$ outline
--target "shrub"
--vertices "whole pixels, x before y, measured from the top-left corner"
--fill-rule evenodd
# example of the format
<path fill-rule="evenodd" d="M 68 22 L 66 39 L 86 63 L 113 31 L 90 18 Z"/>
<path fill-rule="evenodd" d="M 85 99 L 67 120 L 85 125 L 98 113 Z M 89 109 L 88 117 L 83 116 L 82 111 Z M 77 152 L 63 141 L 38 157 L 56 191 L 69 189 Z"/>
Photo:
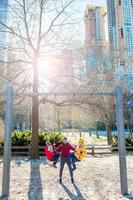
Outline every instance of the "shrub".
<path fill-rule="evenodd" d="M 4 144 L 4 140 L 1 136 L 0 138 L 0 146 L 3 146 Z"/>
<path fill-rule="evenodd" d="M 114 134 L 113 139 L 112 147 L 117 147 L 118 145 L 118 137 L 119 136 L 115 135 Z"/>
<path fill-rule="evenodd" d="M 126 141 L 125 142 L 126 146 L 131 147 L 129 146 L 133 146 L 133 136 L 129 135 L 130 136 L 126 137 Z"/>
<path fill-rule="evenodd" d="M 44 132 L 39 133 L 39 145 L 41 146 L 45 146 L 46 145 L 46 141 L 50 141 L 53 145 L 54 142 L 56 146 L 60 143 L 63 137 L 63 134 L 56 132 L 46 132 L 42 131 Z"/>
<path fill-rule="evenodd" d="M 14 130 L 16 131 L 13 131 L 12 136 L 12 145 L 15 146 L 26 146 L 30 144 L 31 142 L 31 138 L 32 134 L 30 130 L 18 131 Z M 50 141 L 51 143 L 55 143 L 55 145 L 58 145 L 61 141 L 63 137 L 63 134 L 56 132 L 49 132 L 43 131 L 39 133 L 39 144 L 40 146 L 44 146 L 46 145 L 46 141 Z M 0 140 L 0 148 L 4 145 L 4 141 L 1 137 Z"/>
<path fill-rule="evenodd" d="M 0 138 L 0 153 L 2 151 L 4 144 L 4 140 L 1 136 Z"/>
<path fill-rule="evenodd" d="M 30 144 L 31 142 L 31 131 L 30 130 L 18 131 L 14 130 L 16 131 L 13 131 L 12 136 L 12 145 L 15 146 L 25 146 Z"/>
<path fill-rule="evenodd" d="M 133 136 L 129 135 L 130 136 L 126 136 L 125 139 L 125 145 L 128 147 L 133 146 Z M 116 135 L 114 136 L 113 137 L 113 142 L 112 147 L 118 147 L 118 136 Z"/>

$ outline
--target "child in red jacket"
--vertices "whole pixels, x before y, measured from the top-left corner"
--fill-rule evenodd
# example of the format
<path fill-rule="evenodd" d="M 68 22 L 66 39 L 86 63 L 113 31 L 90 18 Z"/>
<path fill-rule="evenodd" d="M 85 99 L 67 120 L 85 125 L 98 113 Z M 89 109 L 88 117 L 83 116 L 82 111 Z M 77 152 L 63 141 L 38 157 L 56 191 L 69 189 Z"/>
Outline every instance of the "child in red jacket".
<path fill-rule="evenodd" d="M 60 168 L 60 175 L 59 175 L 60 177 L 59 182 L 62 183 L 62 176 L 65 163 L 66 163 L 69 169 L 70 174 L 71 178 L 71 182 L 74 183 L 73 176 L 73 171 L 71 165 L 70 156 L 70 152 L 71 150 L 75 151 L 75 148 L 71 146 L 68 142 L 66 137 L 65 136 L 62 142 L 56 150 L 56 151 L 60 151 L 61 153 Z"/>
<path fill-rule="evenodd" d="M 52 165 L 55 169 L 56 168 L 58 167 L 56 165 L 60 156 L 60 154 L 55 152 L 55 146 L 51 144 L 51 143 L 47 141 L 46 144 L 45 150 L 45 154 L 48 160 L 49 161 L 53 161 Z"/>

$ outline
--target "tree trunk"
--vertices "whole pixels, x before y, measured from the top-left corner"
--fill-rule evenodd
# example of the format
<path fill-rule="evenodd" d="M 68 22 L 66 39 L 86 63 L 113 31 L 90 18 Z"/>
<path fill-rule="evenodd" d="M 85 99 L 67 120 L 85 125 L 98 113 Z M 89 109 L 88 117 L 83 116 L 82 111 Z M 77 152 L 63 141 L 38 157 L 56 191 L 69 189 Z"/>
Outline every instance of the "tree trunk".
<path fill-rule="evenodd" d="M 90 127 L 89 130 L 89 135 L 91 138 L 92 135 Z"/>
<path fill-rule="evenodd" d="M 127 127 L 129 135 L 132 135 L 132 129 L 130 125 L 131 124 L 127 124 Z"/>
<path fill-rule="evenodd" d="M 97 127 L 95 125 L 96 137 L 97 138 L 99 139 L 100 138 L 99 135 Z"/>
<path fill-rule="evenodd" d="M 20 131 L 24 130 L 23 129 L 23 121 L 20 121 L 19 126 Z"/>
<path fill-rule="evenodd" d="M 58 128 L 59 134 L 61 131 L 61 127 L 60 116 L 60 112 L 58 110 Z"/>
<path fill-rule="evenodd" d="M 30 112 L 29 121 L 29 129 L 31 132 L 32 128 L 32 116 Z"/>
<path fill-rule="evenodd" d="M 112 134 L 111 133 L 111 129 L 110 125 L 106 125 L 107 139 L 108 145 L 111 145 L 113 141 Z"/>
<path fill-rule="evenodd" d="M 80 127 L 79 130 L 80 138 L 82 138 L 82 132 Z"/>
<path fill-rule="evenodd" d="M 38 111 L 38 96 L 33 96 L 32 99 L 32 146 L 31 155 L 32 159 L 38 159 L 39 157 L 39 137 L 38 132 L 39 127 L 38 126 L 39 122 Z M 38 66 L 36 60 L 35 61 L 33 67 L 33 93 L 38 93 Z"/>

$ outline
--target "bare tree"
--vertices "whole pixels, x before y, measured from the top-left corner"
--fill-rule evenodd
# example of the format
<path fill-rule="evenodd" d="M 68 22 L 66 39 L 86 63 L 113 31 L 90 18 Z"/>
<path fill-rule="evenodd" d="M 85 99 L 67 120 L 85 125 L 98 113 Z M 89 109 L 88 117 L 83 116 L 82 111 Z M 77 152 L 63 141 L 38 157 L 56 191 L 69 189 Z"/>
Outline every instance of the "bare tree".
<path fill-rule="evenodd" d="M 18 76 L 16 75 L 17 79 L 19 74 L 21 74 L 21 78 L 23 78 L 22 84 L 24 84 L 29 74 L 29 83 L 26 84 L 25 88 L 31 87 L 33 92 L 37 93 L 39 89 L 39 75 L 38 62 L 40 58 L 45 59 L 50 52 L 52 57 L 52 53 L 56 48 L 56 53 L 67 48 L 70 44 L 72 37 L 69 31 L 74 25 L 76 22 L 69 18 L 73 14 L 73 10 L 71 6 L 74 0 L 53 0 L 55 1 L 47 0 L 28 0 L 30 1 L 22 0 L 13 0 L 9 8 L 9 24 L 5 24 L 1 21 L 0 23 L 8 34 L 7 53 L 10 49 L 10 51 L 13 56 L 8 56 L 8 60 L 0 60 L 1 63 L 5 63 L 9 65 L 15 65 L 19 66 Z M 34 96 L 32 99 L 32 158 L 38 158 L 38 97 Z M 8 76 L 6 77 L 10 82 L 11 78 L 9 76 L 9 68 L 7 67 Z M 69 41 L 66 38 L 67 33 L 68 35 Z M 28 72 L 31 70 L 31 73 Z M 33 79 L 33 81 L 30 80 Z"/>
<path fill-rule="evenodd" d="M 86 51 L 82 51 L 84 52 L 84 56 L 86 60 L 87 64 L 86 65 L 86 77 L 87 78 L 83 79 L 87 81 L 80 81 L 84 84 L 81 85 L 81 89 L 89 92 L 90 93 L 96 93 L 94 92 L 103 93 L 113 93 L 116 86 L 119 82 L 120 80 L 115 77 L 114 74 L 114 65 L 113 58 L 109 53 L 108 49 L 103 50 L 105 49 L 104 48 L 96 44 L 93 46 L 85 47 Z M 115 121 L 115 115 L 114 98 L 110 96 L 111 97 L 103 96 L 92 96 L 94 95 L 87 97 L 86 100 L 84 98 L 84 103 L 85 101 L 88 106 L 89 111 L 90 109 L 90 115 L 93 120 L 95 127 L 96 131 L 97 134 L 96 122 L 97 121 L 103 121 L 106 127 L 108 144 L 111 144 L 112 142 L 111 128 Z M 98 133 L 97 135 L 99 138 Z"/>

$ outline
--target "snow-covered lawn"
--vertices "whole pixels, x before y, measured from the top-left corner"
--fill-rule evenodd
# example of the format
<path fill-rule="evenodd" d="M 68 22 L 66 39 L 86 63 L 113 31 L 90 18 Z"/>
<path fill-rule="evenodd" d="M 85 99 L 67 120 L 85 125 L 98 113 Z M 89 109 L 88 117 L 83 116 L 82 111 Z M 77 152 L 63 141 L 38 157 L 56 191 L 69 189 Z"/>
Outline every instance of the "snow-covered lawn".
<path fill-rule="evenodd" d="M 133 199 L 133 196 L 124 197 L 120 194 L 119 171 L 119 164 L 118 155 L 103 155 L 95 157 L 90 156 L 81 162 L 77 162 L 77 169 L 74 173 L 75 184 L 73 186 L 71 183 L 67 167 L 65 167 L 64 175 L 63 179 L 63 183 L 61 186 L 58 181 L 59 163 L 58 164 L 58 168 L 56 169 L 48 166 L 44 158 L 39 159 L 41 160 L 31 161 L 25 157 L 18 157 L 12 158 L 11 167 L 11 173 L 10 196 L 10 200 L 116 200 Z M 130 194 L 133 195 L 133 155 L 128 155 L 127 158 L 128 173 L 129 191 Z M 2 159 L 0 159 L 0 194 L 1 196 L 2 174 L 2 165 L 3 167 Z"/>

